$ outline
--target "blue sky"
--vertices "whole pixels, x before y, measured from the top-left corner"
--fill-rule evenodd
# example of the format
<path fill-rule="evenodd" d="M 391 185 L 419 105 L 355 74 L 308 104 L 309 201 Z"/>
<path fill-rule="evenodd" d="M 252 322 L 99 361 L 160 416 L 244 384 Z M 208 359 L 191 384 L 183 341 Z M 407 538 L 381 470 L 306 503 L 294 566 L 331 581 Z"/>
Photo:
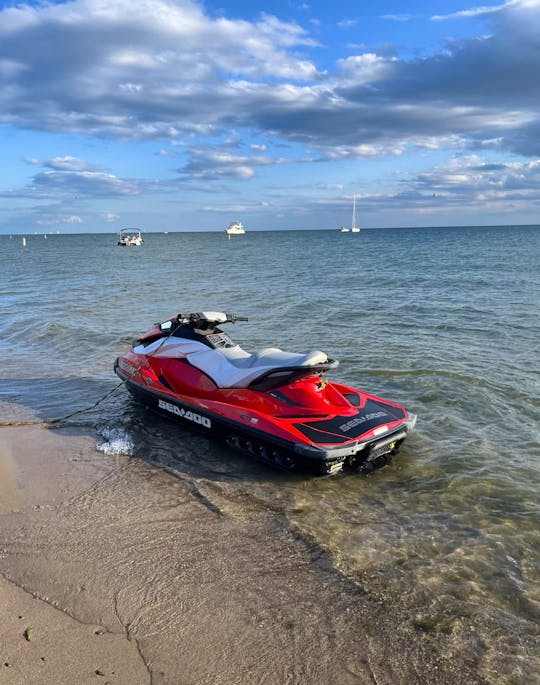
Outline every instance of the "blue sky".
<path fill-rule="evenodd" d="M 282 0 L 260 4 L 237 0 L 70 0 L 63 2 L 0 2 L 0 232 L 102 232 L 136 225 L 144 231 L 221 230 L 233 220 L 242 220 L 248 230 L 281 229 L 333 229 L 350 222 L 353 195 L 357 195 L 357 218 L 363 227 L 470 225 L 540 223 L 540 0 L 472 1 L 463 0 L 340 2 Z"/>

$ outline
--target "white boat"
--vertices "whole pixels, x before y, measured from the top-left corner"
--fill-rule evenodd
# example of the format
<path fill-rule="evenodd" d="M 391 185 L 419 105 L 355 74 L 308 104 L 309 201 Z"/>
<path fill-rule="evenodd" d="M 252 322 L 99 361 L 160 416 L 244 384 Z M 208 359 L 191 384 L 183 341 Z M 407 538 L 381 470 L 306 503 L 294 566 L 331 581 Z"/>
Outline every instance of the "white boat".
<path fill-rule="evenodd" d="M 350 232 L 350 229 L 348 227 L 342 226 L 339 230 L 339 232 L 343 233 Z"/>
<path fill-rule="evenodd" d="M 245 230 L 242 223 L 238 221 L 233 221 L 228 227 L 225 231 L 228 236 L 235 235 L 241 235 L 245 234 Z"/>
<path fill-rule="evenodd" d="M 119 232 L 118 246 L 139 246 L 143 244 L 143 240 L 142 235 L 140 230 L 131 228 L 123 229 Z"/>

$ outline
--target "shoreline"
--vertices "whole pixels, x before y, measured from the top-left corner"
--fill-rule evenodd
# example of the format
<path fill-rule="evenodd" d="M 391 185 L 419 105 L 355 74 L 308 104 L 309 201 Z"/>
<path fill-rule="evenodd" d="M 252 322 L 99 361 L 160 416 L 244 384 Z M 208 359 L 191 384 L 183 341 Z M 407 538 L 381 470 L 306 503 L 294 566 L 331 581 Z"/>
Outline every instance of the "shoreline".
<path fill-rule="evenodd" d="M 234 499 L 222 493 L 218 483 L 173 474 L 140 459 L 97 452 L 95 437 L 68 430 L 55 431 L 34 427 L 1 428 L 0 437 L 0 487 L 0 611 L 8 618 L 0 633 L 1 654 L 0 683 L 95 683 L 168 685 L 208 683 L 228 685 L 252 683 L 343 684 L 483 683 L 471 664 L 457 663 L 434 638 L 418 633 L 413 641 L 397 611 L 344 578 L 330 563 L 326 556 L 253 498 Z M 31 641 L 23 636 L 27 626 L 33 627 Z"/>

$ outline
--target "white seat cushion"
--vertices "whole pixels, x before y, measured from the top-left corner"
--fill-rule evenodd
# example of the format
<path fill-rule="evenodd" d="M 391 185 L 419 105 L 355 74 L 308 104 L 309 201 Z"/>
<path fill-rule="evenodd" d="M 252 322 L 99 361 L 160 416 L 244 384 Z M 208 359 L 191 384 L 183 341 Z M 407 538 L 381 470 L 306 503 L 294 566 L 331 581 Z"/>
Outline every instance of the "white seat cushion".
<path fill-rule="evenodd" d="M 310 366 L 327 362 L 327 355 L 320 351 L 313 351 L 306 354 L 301 354 L 286 352 L 276 348 L 266 348 L 251 354 L 251 360 L 250 367 L 274 365 L 277 367 L 296 366 Z"/>
<path fill-rule="evenodd" d="M 221 388 L 236 387 L 246 387 L 252 382 L 263 374 L 276 369 L 303 366 L 309 367 L 316 364 L 326 363 L 327 355 L 321 352 L 313 352 L 306 354 L 294 354 L 271 348 L 271 353 L 266 350 L 251 355 L 231 358 L 219 351 L 208 348 L 188 355 L 189 363 L 207 374 Z M 228 348 L 227 353 L 234 348 Z"/>
<path fill-rule="evenodd" d="M 132 350 L 136 353 L 163 358 L 186 358 L 190 364 L 207 374 L 219 387 L 246 387 L 254 380 L 263 374 L 274 369 L 287 367 L 310 366 L 324 363 L 328 361 L 327 355 L 320 351 L 313 351 L 306 354 L 301 354 L 286 352 L 276 348 L 266 348 L 252 354 L 248 353 L 238 345 L 229 348 L 213 349 L 198 341 L 171 336 L 170 338 L 157 340 L 146 346 L 138 345 Z"/>

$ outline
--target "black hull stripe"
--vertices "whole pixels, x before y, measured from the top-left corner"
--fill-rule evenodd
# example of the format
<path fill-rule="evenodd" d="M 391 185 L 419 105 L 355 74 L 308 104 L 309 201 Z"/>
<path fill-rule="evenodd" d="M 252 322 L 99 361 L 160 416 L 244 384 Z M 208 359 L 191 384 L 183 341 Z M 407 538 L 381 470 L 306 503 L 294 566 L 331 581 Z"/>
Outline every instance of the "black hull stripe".
<path fill-rule="evenodd" d="M 272 434 L 219 415 L 195 405 L 173 398 L 154 389 L 146 388 L 135 382 L 128 376 L 115 364 L 115 372 L 124 382 L 132 395 L 162 415 L 177 421 L 182 425 L 201 429 L 206 433 L 222 434 L 224 432 L 243 435 L 252 439 L 268 443 L 286 450 L 292 453 L 297 453 L 299 448 L 303 456 L 302 460 L 314 463 L 334 462 L 338 456 L 337 453 L 349 447 L 353 451 L 357 442 L 352 441 L 347 445 L 323 445 L 312 442 L 313 450 L 310 454 L 310 446 L 302 443 L 286 440 Z M 187 419 L 182 415 L 182 410 L 210 420 L 210 426 Z M 178 408 L 179 412 L 171 411 L 159 406 L 161 401 Z M 363 446 L 377 442 L 380 438 L 366 441 Z M 392 434 L 402 430 L 404 426 L 399 426 Z"/>

